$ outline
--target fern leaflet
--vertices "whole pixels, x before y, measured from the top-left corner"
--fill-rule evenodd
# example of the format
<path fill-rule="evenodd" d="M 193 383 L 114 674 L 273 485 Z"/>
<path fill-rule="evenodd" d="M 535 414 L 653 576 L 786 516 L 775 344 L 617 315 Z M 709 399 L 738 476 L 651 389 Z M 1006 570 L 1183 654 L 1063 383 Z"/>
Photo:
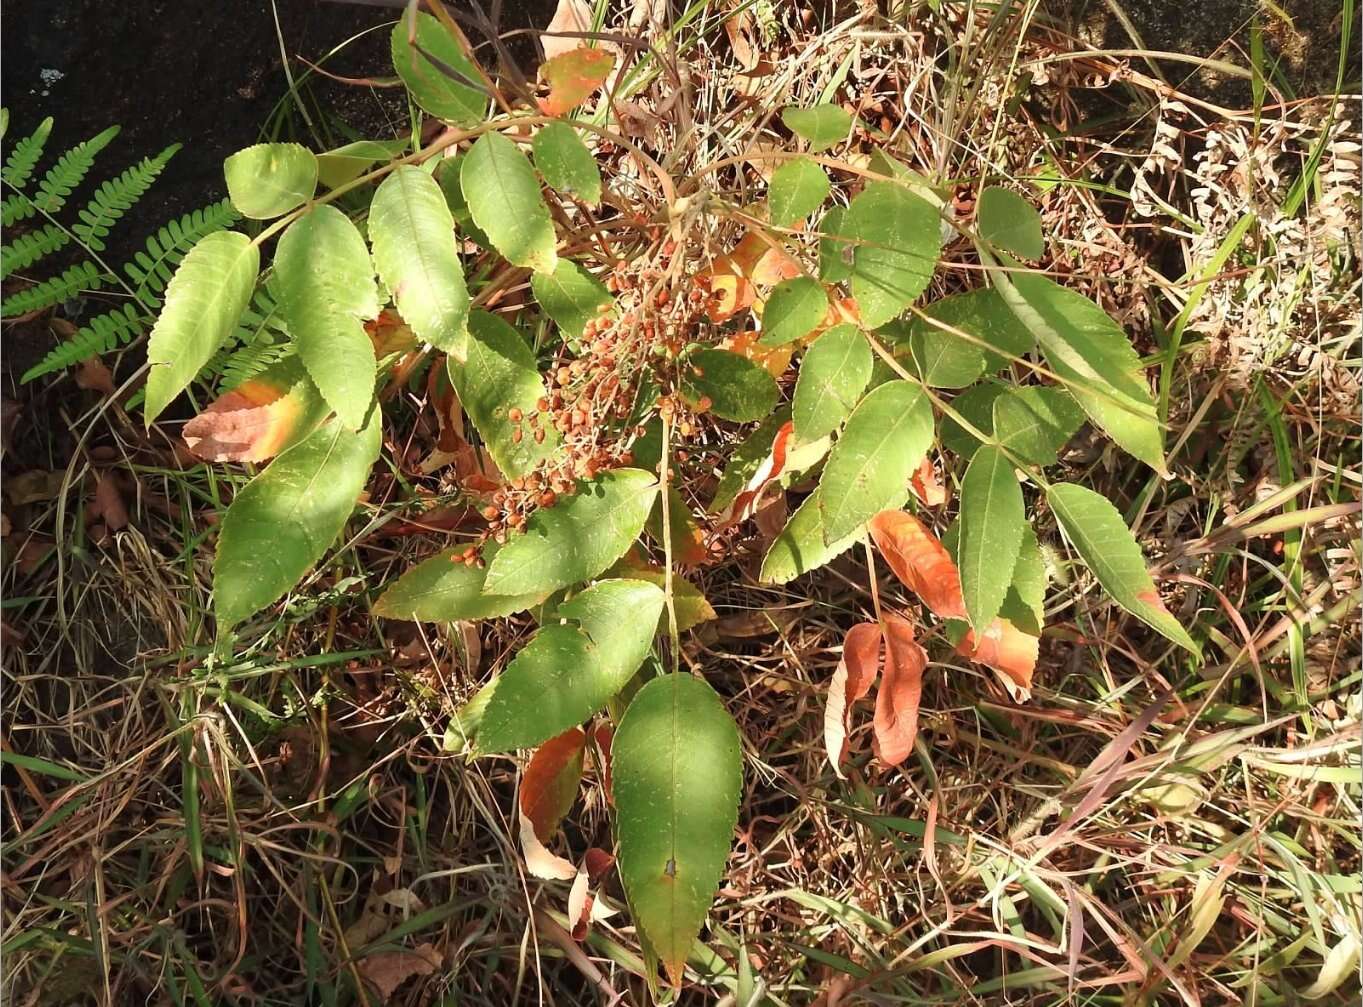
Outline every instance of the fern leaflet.
<path fill-rule="evenodd" d="M 67 151 L 45 175 L 33 199 L 34 207 L 47 214 L 52 214 L 61 208 L 72 191 L 83 179 L 93 165 L 95 157 L 119 132 L 120 127 L 113 126 Z"/>
<path fill-rule="evenodd" d="M 80 222 L 75 224 L 72 229 L 78 239 L 90 249 L 99 253 L 105 249 L 104 240 L 113 225 L 147 190 L 169 161 L 180 148 L 180 144 L 172 144 L 153 158 L 144 158 L 141 163 L 129 168 L 116 178 L 104 181 L 87 206 L 79 211 Z"/>
<path fill-rule="evenodd" d="M 84 261 L 71 267 L 58 277 L 52 278 L 4 299 L 0 304 L 0 316 L 11 317 L 28 313 L 65 301 L 81 291 L 99 290 L 104 278 L 102 271 L 92 261 Z"/>
<path fill-rule="evenodd" d="M 53 126 L 53 118 L 49 117 L 41 122 L 33 134 L 17 142 L 0 170 L 0 179 L 17 189 L 23 187 L 32 175 Z"/>
<path fill-rule="evenodd" d="M 70 239 L 70 234 L 54 224 L 46 224 L 39 230 L 23 235 L 11 244 L 0 246 L 0 278 L 7 277 L 18 270 L 24 269 L 68 243 Z"/>
<path fill-rule="evenodd" d="M 121 308 L 116 308 L 92 319 L 88 325 L 82 327 L 69 339 L 55 347 L 44 359 L 24 373 L 20 383 L 27 383 L 35 378 L 73 365 L 96 355 L 107 353 L 145 331 L 149 320 L 144 316 L 135 302 L 129 302 Z"/>
<path fill-rule="evenodd" d="M 236 221 L 239 216 L 227 198 L 219 202 L 191 212 L 169 222 L 147 240 L 145 251 L 138 251 L 124 269 L 134 286 L 134 297 L 151 311 L 157 309 L 161 302 L 158 296 L 172 277 L 174 268 L 193 245 L 206 235 L 223 229 Z"/>

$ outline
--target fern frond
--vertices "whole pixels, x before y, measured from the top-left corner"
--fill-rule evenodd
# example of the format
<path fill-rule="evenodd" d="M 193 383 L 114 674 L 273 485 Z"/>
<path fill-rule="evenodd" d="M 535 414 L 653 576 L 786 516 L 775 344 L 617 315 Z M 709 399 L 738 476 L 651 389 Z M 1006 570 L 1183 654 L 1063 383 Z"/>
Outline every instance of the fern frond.
<path fill-rule="evenodd" d="M 4 299 L 0 304 L 0 316 L 9 317 L 21 315 L 62 302 L 82 291 L 98 290 L 102 284 L 105 274 L 92 262 L 87 260 L 71 267 L 58 277 L 52 278 Z"/>
<path fill-rule="evenodd" d="M 34 170 L 45 145 L 53 125 L 53 117 L 48 117 L 41 122 L 33 134 L 17 142 L 0 170 L 0 179 L 17 189 L 22 188 L 27 182 Z"/>
<path fill-rule="evenodd" d="M 37 211 L 31 199 L 23 193 L 13 193 L 0 202 L 0 227 L 8 227 L 33 215 Z"/>
<path fill-rule="evenodd" d="M 72 227 L 77 239 L 97 253 L 106 249 L 103 240 L 115 222 L 142 197 L 168 162 L 179 150 L 182 145 L 172 144 L 154 157 L 144 159 L 115 178 L 103 182 L 90 201 L 79 213 L 79 222 Z"/>
<path fill-rule="evenodd" d="M 46 224 L 39 230 L 23 235 L 11 244 L 0 246 L 0 278 L 7 277 L 18 270 L 24 269 L 67 244 L 71 238 L 68 233 L 54 224 Z"/>
<path fill-rule="evenodd" d="M 80 183 L 93 165 L 95 157 L 119 132 L 120 127 L 112 126 L 102 132 L 67 151 L 45 175 L 33 197 L 33 202 L 37 210 L 50 215 L 62 207 L 74 188 Z"/>
<path fill-rule="evenodd" d="M 236 388 L 265 370 L 295 353 L 295 345 L 291 342 L 262 342 L 257 344 L 241 346 L 223 356 L 216 370 L 222 375 L 218 394 L 223 394 Z"/>
<path fill-rule="evenodd" d="M 173 274 L 174 268 L 193 245 L 206 235 L 227 228 L 240 217 L 227 198 L 219 202 L 191 212 L 172 220 L 147 239 L 145 251 L 138 251 L 131 262 L 122 267 L 134 286 L 134 297 L 151 311 L 159 308 L 161 301 L 157 295 L 164 290 Z"/>
<path fill-rule="evenodd" d="M 142 312 L 136 302 L 129 302 L 121 308 L 117 308 L 92 319 L 88 325 L 82 327 L 69 339 L 55 347 L 44 359 L 24 373 L 20 383 L 26 383 L 40 376 L 72 366 L 93 356 L 109 352 L 145 331 L 150 320 Z"/>

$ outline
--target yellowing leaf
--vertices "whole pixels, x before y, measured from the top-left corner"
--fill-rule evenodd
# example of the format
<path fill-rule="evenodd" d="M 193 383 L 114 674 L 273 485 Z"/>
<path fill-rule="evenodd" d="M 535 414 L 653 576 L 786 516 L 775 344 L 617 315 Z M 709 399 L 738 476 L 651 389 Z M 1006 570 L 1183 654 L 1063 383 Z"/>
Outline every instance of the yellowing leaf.
<path fill-rule="evenodd" d="M 606 80 L 614 66 L 615 56 L 603 49 L 583 46 L 549 59 L 539 67 L 539 78 L 550 86 L 550 95 L 538 101 L 540 109 L 545 115 L 562 116 L 582 104 Z"/>
<path fill-rule="evenodd" d="M 185 425 L 182 434 L 191 453 L 203 460 L 213 462 L 257 462 L 267 460 L 301 440 L 325 418 L 328 409 L 296 360 L 289 360 L 244 383 L 221 396 Z"/>

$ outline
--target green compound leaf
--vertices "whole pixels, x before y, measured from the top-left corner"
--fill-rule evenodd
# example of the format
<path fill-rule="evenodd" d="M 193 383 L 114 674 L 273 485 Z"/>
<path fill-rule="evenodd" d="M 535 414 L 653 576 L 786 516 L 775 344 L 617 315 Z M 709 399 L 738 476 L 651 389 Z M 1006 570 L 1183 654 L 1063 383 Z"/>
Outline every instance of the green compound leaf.
<path fill-rule="evenodd" d="M 483 135 L 463 157 L 460 170 L 461 187 L 473 220 L 509 262 L 541 272 L 553 272 L 557 261 L 554 229 L 533 168 L 514 142 L 499 133 L 490 132 Z"/>
<path fill-rule="evenodd" d="M 841 231 L 855 241 L 851 277 L 851 290 L 859 308 L 863 324 L 870 329 L 878 328 L 897 316 L 924 291 L 935 268 L 940 250 L 939 216 L 936 207 L 895 182 L 872 182 L 851 202 Z"/>
<path fill-rule="evenodd" d="M 825 541 L 831 543 L 847 537 L 880 511 L 897 506 L 902 501 L 909 478 L 932 442 L 933 416 L 930 402 L 921 388 L 907 381 L 897 380 L 883 384 L 869 392 L 853 412 L 828 457 L 819 485 Z"/>
<path fill-rule="evenodd" d="M 1056 464 L 1058 453 L 1083 423 L 1084 415 L 1071 396 L 1061 389 L 1038 386 L 1010 389 L 993 401 L 993 433 L 1003 447 L 1027 461 L 1044 466 Z"/>
<path fill-rule="evenodd" d="M 477 70 L 464 53 L 460 43 L 431 15 L 419 12 L 416 16 L 416 46 L 410 42 L 407 16 L 400 17 L 394 27 L 391 38 L 391 54 L 395 69 L 418 106 L 435 117 L 467 128 L 482 123 L 488 104 Z"/>
<path fill-rule="evenodd" d="M 243 216 L 255 219 L 269 219 L 280 216 L 300 206 L 313 197 L 318 179 L 318 164 L 316 155 L 298 143 L 265 143 L 246 148 L 228 157 L 223 164 L 230 201 Z"/>
<path fill-rule="evenodd" d="M 768 346 L 782 345 L 805 337 L 823 322 L 828 312 L 828 302 L 824 289 L 818 281 L 810 277 L 802 276 L 782 281 L 772 290 L 762 314 L 762 334 L 760 342 Z"/>
<path fill-rule="evenodd" d="M 761 567 L 759 578 L 763 583 L 784 584 L 835 559 L 854 545 L 860 533 L 859 528 L 831 544 L 827 543 L 824 532 L 823 513 L 819 503 L 820 492 L 816 488 L 797 509 L 770 547 Z M 902 492 L 896 506 L 904 501 Z"/>
<path fill-rule="evenodd" d="M 514 478 L 523 475 L 555 450 L 559 442 L 558 432 L 551 426 L 545 426 L 546 436 L 543 442 L 536 442 L 526 420 L 536 412 L 538 400 L 546 394 L 533 352 L 519 332 L 500 318 L 483 311 L 473 311 L 469 318 L 465 360 L 460 361 L 451 356 L 447 358 L 447 371 L 460 403 L 496 464 L 507 477 Z M 510 411 L 513 407 L 522 413 L 522 436 L 517 442 L 514 432 L 518 425 L 510 420 Z"/>
<path fill-rule="evenodd" d="M 820 206 L 830 193 L 831 185 L 829 178 L 821 167 L 807 158 L 800 157 L 781 164 L 772 174 L 767 197 L 770 224 L 780 227 L 788 227 L 806 218 Z"/>
<path fill-rule="evenodd" d="M 279 294 L 281 313 L 312 381 L 346 426 L 355 430 L 364 422 L 372 401 L 377 370 L 374 346 L 362 323 L 379 315 L 379 305 L 373 265 L 361 234 L 347 216 L 332 205 L 319 205 L 291 224 L 280 238 L 276 252 L 274 275 Z"/>
<path fill-rule="evenodd" d="M 556 618 L 569 620 L 576 625 L 557 622 L 543 627 L 498 678 L 479 727 L 476 742 L 479 752 L 494 753 L 535 746 L 586 720 L 625 686 L 648 654 L 664 604 L 664 593 L 656 586 L 641 580 L 605 580 L 579 593 L 557 609 Z"/>
<path fill-rule="evenodd" d="M 491 561 L 484 588 L 490 593 L 518 595 L 552 591 L 594 578 L 618 560 L 641 534 L 659 487 L 654 476 L 639 469 L 619 469 L 602 474 L 592 481 L 580 485 L 577 492 L 549 508 L 539 509 L 530 518 L 525 532 L 507 543 Z"/>
<path fill-rule="evenodd" d="M 950 408 L 982 433 L 988 435 L 993 434 L 993 404 L 1006 390 L 1005 386 L 997 384 L 982 384 L 970 388 L 955 397 L 950 403 Z M 969 461 L 981 443 L 948 413 L 943 420 L 940 433 L 942 447 L 964 461 Z"/>
<path fill-rule="evenodd" d="M 703 397 L 710 400 L 710 409 L 716 416 L 736 422 L 750 422 L 764 418 L 775 408 L 780 391 L 771 375 L 760 365 L 740 354 L 718 349 L 703 349 L 689 354 L 682 365 L 682 394 L 691 405 L 698 404 Z"/>
<path fill-rule="evenodd" d="M 236 495 L 222 520 L 214 568 L 214 605 L 220 628 L 230 628 L 283 596 L 319 561 L 340 533 L 356 505 L 381 446 L 381 412 L 372 408 L 361 430 L 348 430 L 338 419 L 329 420 L 308 437 L 279 456 Z"/>
<path fill-rule="evenodd" d="M 1013 466 L 999 449 L 988 445 L 976 452 L 961 483 L 958 560 L 966 610 L 977 632 L 988 626 L 998 613 L 1010 585 L 1026 525 L 1024 500 Z"/>
<path fill-rule="evenodd" d="M 444 351 L 462 356 L 466 340 L 470 300 L 455 243 L 453 218 L 439 186 L 429 174 L 415 166 L 401 166 L 394 170 L 378 188 L 371 203 L 368 226 L 378 273 L 393 295 L 399 313 L 419 338 Z"/>
<path fill-rule="evenodd" d="M 1100 584 L 1120 606 L 1178 645 L 1200 657 L 1200 650 L 1187 632 L 1163 605 L 1148 571 L 1139 545 L 1112 503 L 1094 491 L 1075 484 L 1059 483 L 1049 487 L 1047 498 L 1062 529 L 1085 563 L 1095 574 Z"/>
<path fill-rule="evenodd" d="M 443 551 L 408 570 L 382 594 L 374 606 L 374 613 L 382 617 L 407 620 L 440 622 L 462 620 L 478 620 L 506 616 L 529 608 L 543 601 L 546 595 L 540 593 L 518 596 L 484 595 L 485 567 L 465 565 L 459 558 L 465 550 L 460 548 Z"/>
<path fill-rule="evenodd" d="M 317 155 L 319 182 L 330 190 L 354 180 L 371 169 L 380 162 L 386 162 L 408 149 L 410 140 L 400 138 L 392 140 L 359 140 Z"/>
<path fill-rule="evenodd" d="M 923 313 L 941 324 L 975 338 L 974 342 L 917 316 L 910 325 L 909 345 L 914 364 L 927 383 L 935 387 L 964 387 L 988 371 L 996 371 L 1007 365 L 1011 357 L 1022 357 L 1033 349 L 1035 340 L 994 289 L 981 289 L 940 299 L 927 307 Z"/>
<path fill-rule="evenodd" d="M 998 613 L 1024 632 L 1034 636 L 1040 635 L 1044 620 L 1044 597 L 1047 584 L 1047 572 L 1036 535 L 1031 527 L 1025 527 L 1017 559 L 1013 570 L 1012 581 Z"/>
<path fill-rule="evenodd" d="M 822 104 L 809 108 L 787 107 L 782 110 L 781 117 L 784 124 L 794 133 L 807 141 L 811 152 L 823 150 L 847 138 L 852 124 L 852 116 L 838 105 Z"/>
<path fill-rule="evenodd" d="M 596 160 L 579 135 L 576 129 L 564 121 L 553 121 L 541 127 L 532 140 L 532 150 L 535 164 L 549 186 L 561 193 L 579 198 L 590 205 L 599 205 L 602 193 L 602 180 Z"/>
<path fill-rule="evenodd" d="M 998 187 L 987 187 L 981 193 L 976 207 L 978 234 L 982 239 L 1004 250 L 1031 260 L 1040 259 L 1045 252 L 1040 215 L 1025 199 L 1009 190 Z"/>
<path fill-rule="evenodd" d="M 230 337 L 249 302 L 259 271 L 259 250 L 245 234 L 221 230 L 203 237 L 184 257 L 167 287 L 164 306 L 150 336 L 148 359 L 151 366 L 146 385 L 145 419 L 148 426 L 191 381 Z"/>
<path fill-rule="evenodd" d="M 531 275 L 531 289 L 536 300 L 570 342 L 580 339 L 587 322 L 601 315 L 602 308 L 613 303 L 613 297 L 602 282 L 576 263 L 566 259 L 560 259 L 551 273 L 536 272 Z"/>
<path fill-rule="evenodd" d="M 794 433 L 801 442 L 808 443 L 835 431 L 850 414 L 869 381 L 873 365 L 873 355 L 867 340 L 854 325 L 838 325 L 822 333 L 803 357 L 796 385 L 793 403 Z"/>
<path fill-rule="evenodd" d="M 847 208 L 840 206 L 835 206 L 825 213 L 820 222 L 818 229 L 821 235 L 818 244 L 818 279 L 825 283 L 836 283 L 848 281 L 852 274 L 852 263 L 855 247 L 845 229 Z"/>
<path fill-rule="evenodd" d="M 613 792 L 616 806 L 620 874 L 634 919 L 648 948 L 661 960 L 673 984 L 680 984 L 684 965 L 702 926 L 725 867 L 736 822 L 742 783 L 741 743 L 738 729 L 715 691 L 702 680 L 686 673 L 658 677 L 643 686 L 630 704 L 612 741 Z"/>

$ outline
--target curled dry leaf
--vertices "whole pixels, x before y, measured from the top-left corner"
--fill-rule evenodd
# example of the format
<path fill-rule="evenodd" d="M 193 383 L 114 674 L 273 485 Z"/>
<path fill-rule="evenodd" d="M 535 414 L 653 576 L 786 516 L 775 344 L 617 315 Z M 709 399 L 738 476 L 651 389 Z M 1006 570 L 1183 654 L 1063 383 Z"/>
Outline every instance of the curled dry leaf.
<path fill-rule="evenodd" d="M 927 654 L 916 641 L 913 626 L 899 615 L 884 613 L 884 674 L 877 692 L 874 720 L 875 748 L 878 759 L 889 765 L 898 765 L 910 754 L 916 737 L 923 676 L 927 663 Z"/>
<path fill-rule="evenodd" d="M 958 570 L 945 546 L 915 517 L 902 511 L 884 511 L 874 517 L 868 525 L 875 544 L 899 580 L 913 591 L 934 614 L 945 619 L 967 619 Z"/>
<path fill-rule="evenodd" d="M 916 593 L 928 608 L 941 618 L 967 621 L 958 569 L 944 545 L 916 517 L 900 511 L 884 511 L 870 521 L 871 537 L 899 580 Z M 1030 687 L 1039 651 L 1039 638 L 1019 629 L 1006 619 L 997 616 L 979 636 L 969 632 L 957 647 L 957 653 L 999 672 L 1003 684 L 1015 701 L 1025 701 L 1030 698 Z"/>
<path fill-rule="evenodd" d="M 613 805 L 613 798 L 611 768 L 611 746 L 613 738 L 613 726 L 608 722 L 602 721 L 593 728 L 594 757 L 598 774 L 608 803 Z M 589 849 L 588 856 L 592 855 L 593 851 Z"/>
<path fill-rule="evenodd" d="M 412 977 L 431 975 L 441 966 L 440 954 L 431 943 L 425 943 L 413 949 L 370 954 L 359 960 L 358 969 L 363 978 L 373 986 L 382 1000 L 389 1001 L 402 984 Z"/>
<path fill-rule="evenodd" d="M 551 88 L 548 97 L 538 101 L 541 112 L 552 117 L 565 115 L 583 103 L 605 82 L 615 64 L 615 56 L 604 49 L 581 46 L 547 60 L 539 67 L 539 78 Z"/>
<path fill-rule="evenodd" d="M 993 620 L 978 639 L 973 631 L 968 632 L 957 648 L 957 653 L 999 672 L 1002 683 L 1016 702 L 1027 702 L 1031 696 L 1030 687 L 1039 652 L 1039 638 L 1020 630 L 1007 620 L 1000 617 Z"/>
<path fill-rule="evenodd" d="M 546 33 L 540 36 L 546 60 L 550 60 L 560 55 L 570 52 L 582 46 L 582 39 L 577 37 L 562 37 L 551 34 L 562 32 L 590 32 L 592 24 L 592 6 L 585 0 L 559 0 L 553 16 L 546 29 Z"/>
<path fill-rule="evenodd" d="M 527 871 L 534 877 L 550 880 L 566 880 L 576 877 L 577 870 L 572 863 L 548 850 L 536 835 L 533 822 L 521 811 L 519 818 L 520 838 Z"/>
<path fill-rule="evenodd" d="M 720 528 L 745 520 L 755 513 L 762 493 L 771 483 L 780 477 L 785 468 L 793 435 L 793 422 L 787 420 L 778 431 L 773 441 L 771 450 L 745 485 L 729 505 L 719 516 L 717 524 Z"/>
<path fill-rule="evenodd" d="M 574 727 L 540 746 L 532 756 L 522 775 L 519 800 L 520 836 L 527 869 L 533 876 L 564 881 L 575 876 L 576 869 L 570 862 L 554 854 L 544 845 L 552 836 L 575 800 L 583 769 L 587 734 L 579 727 Z"/>
<path fill-rule="evenodd" d="M 615 863 L 615 858 L 606 851 L 593 847 L 588 850 L 572 884 L 567 901 L 567 914 L 573 939 L 580 942 L 586 938 L 592 921 L 605 919 L 614 914 L 615 910 L 609 908 L 594 897 L 592 886 L 598 884 Z"/>
<path fill-rule="evenodd" d="M 845 777 L 840 767 L 846 751 L 846 736 L 849 728 L 852 705 L 868 693 L 877 675 L 881 659 L 882 639 L 880 627 L 875 623 L 862 623 L 852 627 L 845 636 L 842 655 L 829 687 L 824 716 L 824 737 L 827 756 L 835 773 L 840 779 Z"/>
<path fill-rule="evenodd" d="M 88 509 L 88 516 L 91 521 L 102 520 L 110 531 L 119 531 L 129 525 L 129 516 L 116 478 L 112 473 L 100 471 L 96 475 L 93 500 Z"/>
<path fill-rule="evenodd" d="M 95 356 L 83 362 L 77 369 L 75 379 L 77 386 L 83 389 L 97 391 L 106 396 L 113 396 L 116 390 L 112 373 L 99 357 Z"/>
<path fill-rule="evenodd" d="M 915 495 L 926 507 L 943 507 L 949 500 L 947 489 L 936 477 L 934 466 L 930 457 L 925 456 L 918 468 L 912 476 L 910 484 Z"/>

